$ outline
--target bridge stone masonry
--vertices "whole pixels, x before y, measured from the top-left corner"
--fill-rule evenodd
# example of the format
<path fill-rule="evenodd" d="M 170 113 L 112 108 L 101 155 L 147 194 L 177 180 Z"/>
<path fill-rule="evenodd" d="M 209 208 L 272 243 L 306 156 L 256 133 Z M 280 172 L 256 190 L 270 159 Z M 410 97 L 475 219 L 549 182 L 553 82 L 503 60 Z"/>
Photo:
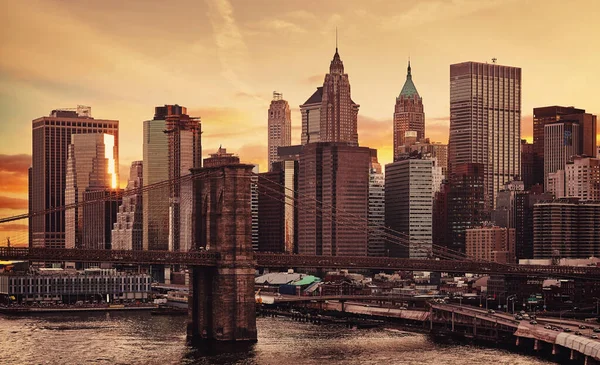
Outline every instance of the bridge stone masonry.
<path fill-rule="evenodd" d="M 194 180 L 193 209 L 193 235 L 196 249 L 205 249 L 219 254 L 215 267 L 207 267 L 193 266 L 191 270 L 190 291 L 188 335 L 192 340 L 243 341 L 257 341 L 254 284 L 255 264 L 251 241 L 251 192 L 250 179 L 253 165 L 229 165 L 226 166 L 193 170 L 192 173 L 207 172 L 202 178 Z"/>

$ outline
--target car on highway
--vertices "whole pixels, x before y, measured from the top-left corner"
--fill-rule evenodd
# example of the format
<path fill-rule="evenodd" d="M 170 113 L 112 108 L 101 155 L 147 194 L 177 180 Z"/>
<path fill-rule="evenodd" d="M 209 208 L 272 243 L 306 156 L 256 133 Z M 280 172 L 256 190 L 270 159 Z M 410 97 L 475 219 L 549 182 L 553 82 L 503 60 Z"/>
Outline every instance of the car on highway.
<path fill-rule="evenodd" d="M 550 325 L 548 325 L 544 326 L 545 329 L 549 329 L 550 330 L 554 328 Z"/>
<path fill-rule="evenodd" d="M 489 309 L 488 312 L 490 314 L 495 314 L 495 311 L 491 309 Z"/>
<path fill-rule="evenodd" d="M 537 325 L 539 323 L 535 320 L 531 320 L 529 323 L 533 325 Z"/>
<path fill-rule="evenodd" d="M 579 325 L 579 329 L 587 329 L 587 326 L 583 325 Z"/>
<path fill-rule="evenodd" d="M 579 331 L 577 331 L 573 334 L 578 335 L 582 336 L 581 335 L 583 334 Z"/>
<path fill-rule="evenodd" d="M 598 333 L 600 333 L 600 328 L 594 328 L 593 332 Z"/>
<path fill-rule="evenodd" d="M 594 334 L 590 336 L 592 339 L 598 339 L 598 335 Z"/>
<path fill-rule="evenodd" d="M 563 331 L 569 333 L 567 332 L 571 332 L 573 331 L 569 328 L 564 328 Z"/>

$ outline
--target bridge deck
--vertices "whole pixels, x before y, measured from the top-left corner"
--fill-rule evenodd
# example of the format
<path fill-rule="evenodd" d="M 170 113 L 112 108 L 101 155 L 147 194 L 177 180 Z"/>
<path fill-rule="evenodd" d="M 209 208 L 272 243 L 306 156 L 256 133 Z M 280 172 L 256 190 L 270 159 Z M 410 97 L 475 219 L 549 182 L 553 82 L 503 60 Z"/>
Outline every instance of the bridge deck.
<path fill-rule="evenodd" d="M 320 256 L 268 253 L 256 252 L 254 256 L 257 266 L 261 267 L 282 268 L 330 268 L 423 271 L 515 275 L 532 275 L 558 277 L 579 277 L 600 280 L 600 267 L 594 266 L 517 265 L 508 265 L 488 262 L 421 259 L 414 259 L 374 257 Z M 186 252 L 156 251 L 97 250 L 75 249 L 28 248 L 12 248 L 2 247 L 0 251 L 0 259 L 15 260 L 48 261 L 94 262 L 104 262 L 134 264 L 177 264 L 195 266 L 216 266 L 220 258 L 220 253 L 209 251 L 192 251 Z"/>

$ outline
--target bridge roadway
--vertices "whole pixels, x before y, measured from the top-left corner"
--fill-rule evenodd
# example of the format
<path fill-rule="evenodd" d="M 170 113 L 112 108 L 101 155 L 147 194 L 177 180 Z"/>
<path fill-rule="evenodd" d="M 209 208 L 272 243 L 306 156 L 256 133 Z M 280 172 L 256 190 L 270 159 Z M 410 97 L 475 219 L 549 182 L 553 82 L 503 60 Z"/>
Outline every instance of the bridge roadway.
<path fill-rule="evenodd" d="M 508 265 L 488 262 L 421 259 L 411 259 L 380 257 L 321 256 L 255 252 L 254 257 L 257 267 L 286 268 L 324 268 L 367 269 L 446 272 L 513 275 L 536 275 L 556 277 L 579 277 L 589 279 L 593 278 L 600 279 L 600 267 L 594 266 L 519 265 Z M 14 248 L 1 247 L 0 252 L 0 259 L 9 260 L 95 262 L 105 262 L 129 264 L 177 264 L 193 266 L 216 266 L 220 258 L 220 253 L 208 250 L 183 252 L 163 251 L 98 250 L 76 249 L 30 248 Z"/>
<path fill-rule="evenodd" d="M 309 302 L 332 301 L 387 301 L 402 302 L 400 301 L 424 302 L 431 299 L 429 298 L 415 298 L 414 296 L 400 295 L 334 295 L 312 296 L 277 295 L 272 295 L 268 294 L 259 294 L 259 297 L 265 297 L 273 300 L 273 303 L 288 303 Z"/>
<path fill-rule="evenodd" d="M 569 349 L 573 358 L 574 351 L 590 357 L 597 361 L 600 360 L 600 339 L 591 338 L 593 333 L 589 323 L 570 320 L 561 320 L 554 318 L 546 318 L 538 316 L 536 320 L 539 324 L 531 324 L 529 320 L 515 320 L 513 315 L 502 312 L 488 313 L 488 310 L 467 306 L 460 306 L 452 304 L 445 304 L 431 303 L 432 309 L 447 312 L 464 316 L 469 316 L 481 320 L 503 325 L 514 330 L 514 335 L 517 339 L 517 346 L 519 343 L 518 339 L 527 338 L 535 340 L 534 345 L 535 351 L 540 348 L 539 342 L 551 344 L 553 348 L 553 354 L 557 351 L 556 345 Z M 579 325 L 584 325 L 589 328 L 585 330 L 579 329 Z M 572 332 L 563 332 L 564 328 L 569 328 Z M 554 328 L 545 328 L 546 324 L 550 325 Z M 583 333 L 580 335 L 574 335 L 578 331 Z M 555 326 L 559 328 L 559 331 L 554 330 Z"/>

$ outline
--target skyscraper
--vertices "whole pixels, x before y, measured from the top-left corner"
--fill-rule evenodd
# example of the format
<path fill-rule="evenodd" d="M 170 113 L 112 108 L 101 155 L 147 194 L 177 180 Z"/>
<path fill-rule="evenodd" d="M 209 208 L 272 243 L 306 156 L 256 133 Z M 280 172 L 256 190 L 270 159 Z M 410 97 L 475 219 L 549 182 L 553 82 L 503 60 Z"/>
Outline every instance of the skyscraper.
<path fill-rule="evenodd" d="M 190 170 L 194 168 L 200 168 L 202 163 L 201 134 L 201 127 L 200 118 L 187 116 L 187 108 L 176 105 L 160 107 L 165 117 L 165 128 L 169 149 L 169 180 L 171 180 L 169 198 L 169 249 L 173 251 L 188 251 L 192 246 L 192 197 L 193 189 L 191 180 L 178 181 L 180 177 L 190 174 Z"/>
<path fill-rule="evenodd" d="M 416 136 L 417 142 L 425 137 L 425 119 L 422 98 L 418 93 L 416 88 L 412 80 L 410 61 L 408 62 L 407 75 L 406 80 L 400 94 L 396 99 L 394 114 L 394 158 L 396 159 L 400 153 L 401 146 L 405 146 L 405 134 L 408 130 L 416 132 Z"/>
<path fill-rule="evenodd" d="M 320 141 L 320 132 L 321 118 L 320 114 L 323 95 L 323 87 L 317 87 L 316 91 L 306 100 L 304 104 L 299 105 L 302 117 L 302 125 L 301 144 L 304 145 Z"/>
<path fill-rule="evenodd" d="M 128 183 L 125 191 L 127 195 L 123 197 L 122 203 L 119 207 L 112 232 L 112 248 L 116 250 L 143 250 L 143 201 L 141 192 L 134 192 L 138 189 L 141 189 L 143 185 L 143 165 L 142 161 L 133 161 L 131 165 Z"/>
<path fill-rule="evenodd" d="M 450 66 L 450 121 L 449 152 L 449 174 L 451 175 L 456 165 L 466 163 L 477 163 L 484 164 L 484 181 L 486 204 L 493 209 L 496 194 L 506 182 L 510 181 L 521 174 L 520 131 L 521 105 L 521 68 L 474 62 L 464 62 Z"/>
<path fill-rule="evenodd" d="M 188 117 L 186 108 L 178 105 L 166 105 L 155 108 L 155 114 L 153 120 L 144 121 L 143 170 L 143 181 L 146 186 L 168 180 L 174 181 L 168 188 L 147 190 L 143 194 L 143 243 L 143 249 L 185 251 L 191 247 L 191 214 L 192 210 L 191 203 L 192 186 L 190 180 L 178 181 L 180 177 L 189 174 L 190 170 L 201 166 L 201 127 L 199 118 Z"/>
<path fill-rule="evenodd" d="M 307 144 L 300 155 L 298 181 L 298 253 L 314 255 L 351 256 L 367 256 L 368 228 L 369 166 L 371 158 L 370 148 L 351 146 L 347 143 L 320 142 Z"/>
<path fill-rule="evenodd" d="M 336 46 L 336 51 L 330 65 L 329 73 L 325 75 L 322 92 L 322 99 L 320 113 L 320 142 L 344 142 L 354 146 L 358 146 L 357 120 L 359 105 L 353 102 L 351 95 L 350 85 L 348 75 L 344 73 L 344 67 Z"/>
<path fill-rule="evenodd" d="M 368 223 L 369 227 L 368 236 L 368 256 L 385 256 L 385 232 L 383 228 L 385 224 L 385 180 L 381 165 L 378 161 L 377 156 L 377 150 L 371 148 L 371 160 L 369 168 L 369 182 L 368 215 Z"/>
<path fill-rule="evenodd" d="M 385 166 L 385 226 L 405 234 L 408 239 L 408 248 L 400 244 L 389 242 L 385 244 L 390 256 L 396 257 L 419 258 L 427 258 L 432 251 L 432 211 L 433 207 L 432 178 L 433 161 L 420 158 L 420 155 L 394 162 Z"/>
<path fill-rule="evenodd" d="M 83 198 L 86 203 L 83 207 L 82 212 L 83 217 L 82 238 L 82 247 L 86 249 L 98 250 L 105 249 L 112 249 L 112 229 L 117 217 L 118 208 L 122 201 L 119 189 L 88 189 L 83 193 Z"/>
<path fill-rule="evenodd" d="M 484 226 L 467 229 L 465 234 L 466 248 L 466 256 L 479 261 L 489 261 L 506 264 L 507 263 L 515 263 L 515 232 L 514 228 L 510 228 L 493 226 Z"/>
<path fill-rule="evenodd" d="M 549 174 L 560 170 L 564 170 L 566 163 L 574 156 L 579 155 L 581 150 L 580 139 L 581 129 L 579 123 L 570 121 L 558 121 L 560 122 L 548 123 L 544 125 L 544 182 L 545 190 L 548 190 L 548 180 Z"/>
<path fill-rule="evenodd" d="M 114 144 L 116 153 L 118 156 L 118 128 L 119 122 L 115 120 L 103 120 L 91 118 L 91 107 L 78 106 L 77 109 L 61 109 L 53 110 L 49 117 L 41 117 L 32 121 L 32 148 L 31 199 L 32 203 L 30 209 L 34 212 L 40 212 L 51 208 L 65 206 L 65 199 L 68 147 L 71 142 L 71 136 L 75 134 L 102 133 L 114 136 Z M 65 248 L 65 211 L 58 211 L 49 214 L 37 216 L 31 219 L 31 238 L 30 245 L 34 247 Z"/>
<path fill-rule="evenodd" d="M 455 252 L 465 253 L 465 233 L 466 229 L 478 226 L 488 218 L 487 211 L 485 207 L 485 192 L 484 185 L 485 173 L 484 175 L 485 168 L 483 164 L 466 163 L 455 166 L 450 177 L 450 187 L 447 197 L 447 213 L 448 235 L 447 247 L 451 250 Z"/>
<path fill-rule="evenodd" d="M 537 157 L 534 151 L 534 146 L 532 143 L 528 143 L 525 139 L 521 139 L 521 178 L 524 184 L 524 188 L 527 190 L 536 183 L 537 179 L 535 172 Z"/>
<path fill-rule="evenodd" d="M 76 204 L 74 208 L 65 211 L 65 248 L 83 248 L 83 229 L 85 224 L 89 224 L 93 222 L 85 222 L 83 213 L 84 209 L 77 205 L 84 202 L 84 195 L 90 191 L 112 191 L 118 188 L 118 154 L 114 136 L 107 134 L 96 133 L 92 134 L 75 134 L 71 136 L 71 142 L 68 147 L 65 196 L 65 205 Z"/>
<path fill-rule="evenodd" d="M 271 102 L 268 112 L 268 170 L 272 171 L 272 163 L 278 161 L 278 147 L 291 145 L 291 111 L 288 102 L 283 99 L 283 94 L 275 92 L 273 92 L 273 99 Z"/>
<path fill-rule="evenodd" d="M 566 122 L 575 122 L 580 125 L 580 150 L 575 154 L 584 154 L 593 157 L 596 152 L 595 147 L 597 145 L 596 138 L 596 116 L 585 112 L 585 110 L 572 107 L 552 106 L 534 108 L 533 113 L 533 136 L 534 152 L 536 156 L 534 174 L 536 179 L 534 183 L 544 185 L 546 175 L 544 175 L 545 161 L 545 135 L 544 129 L 546 124 L 553 123 L 561 121 Z"/>

